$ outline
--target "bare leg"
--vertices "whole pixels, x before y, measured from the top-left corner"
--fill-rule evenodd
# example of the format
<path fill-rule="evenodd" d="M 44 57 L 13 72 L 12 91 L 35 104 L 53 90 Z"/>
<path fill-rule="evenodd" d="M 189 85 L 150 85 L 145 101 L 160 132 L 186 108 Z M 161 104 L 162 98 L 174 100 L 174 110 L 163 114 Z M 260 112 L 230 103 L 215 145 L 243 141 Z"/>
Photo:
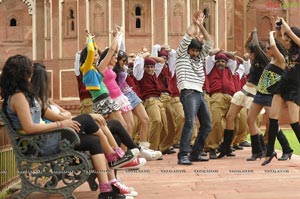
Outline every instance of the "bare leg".
<path fill-rule="evenodd" d="M 238 114 L 241 110 L 244 107 L 236 105 L 232 103 L 231 103 L 230 107 L 226 115 L 226 129 L 233 130 L 234 130 L 235 126 L 235 120 Z"/>
<path fill-rule="evenodd" d="M 97 175 L 96 173 L 99 183 L 107 183 L 109 182 L 107 168 L 107 162 L 105 157 L 104 154 L 96 154 L 91 156 L 93 162 L 94 170 L 95 168 Z"/>
<path fill-rule="evenodd" d="M 133 116 L 132 111 L 129 111 L 122 114 L 122 115 L 127 125 L 127 128 L 126 129 L 130 136 L 131 138 L 132 136 L 134 124 L 134 120 Z"/>
<path fill-rule="evenodd" d="M 253 135 L 260 134 L 260 130 L 257 125 L 256 120 L 259 114 L 263 107 L 264 106 L 254 103 L 252 103 L 248 112 L 247 122 L 249 130 L 251 136 Z"/>
<path fill-rule="evenodd" d="M 98 136 L 102 147 L 105 154 L 109 154 L 114 153 L 113 147 L 111 145 L 107 137 L 100 128 L 96 133 L 93 133 L 97 136 Z"/>
<path fill-rule="evenodd" d="M 136 108 L 132 110 L 133 112 L 138 118 L 140 122 L 140 130 L 139 128 L 140 140 L 142 142 L 148 142 L 148 136 L 149 122 L 149 118 L 147 113 L 143 105 L 140 103 Z"/>
<path fill-rule="evenodd" d="M 107 126 L 100 126 L 101 129 L 105 136 L 106 136 L 109 143 L 112 148 L 118 147 L 118 145 L 116 141 L 111 132 Z"/>

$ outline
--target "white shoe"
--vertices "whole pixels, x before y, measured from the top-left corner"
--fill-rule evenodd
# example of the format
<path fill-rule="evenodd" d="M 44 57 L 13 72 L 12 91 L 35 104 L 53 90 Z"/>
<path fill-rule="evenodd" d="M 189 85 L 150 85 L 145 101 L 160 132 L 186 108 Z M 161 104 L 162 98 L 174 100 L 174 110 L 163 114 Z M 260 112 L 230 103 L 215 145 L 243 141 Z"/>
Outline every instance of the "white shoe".
<path fill-rule="evenodd" d="M 159 159 L 162 155 L 163 154 L 159 151 L 155 151 L 148 148 L 150 144 L 146 142 L 141 142 L 140 145 L 141 147 L 139 157 L 143 157 L 144 158 L 148 161 L 151 161 Z"/>

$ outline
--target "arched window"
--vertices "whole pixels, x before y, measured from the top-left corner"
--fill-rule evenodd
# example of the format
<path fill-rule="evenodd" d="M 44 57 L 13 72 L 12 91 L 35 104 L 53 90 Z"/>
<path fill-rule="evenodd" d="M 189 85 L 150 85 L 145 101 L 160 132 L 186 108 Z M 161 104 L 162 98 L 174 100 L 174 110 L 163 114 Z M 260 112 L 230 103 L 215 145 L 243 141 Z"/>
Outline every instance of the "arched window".
<path fill-rule="evenodd" d="M 135 27 L 137 28 L 141 28 L 142 24 L 141 23 L 141 16 L 142 10 L 140 6 L 136 6 L 135 11 L 136 22 Z"/>
<path fill-rule="evenodd" d="M 74 12 L 73 9 L 70 9 L 69 11 L 70 25 L 70 30 L 73 31 L 75 30 L 74 16 Z"/>
<path fill-rule="evenodd" d="M 75 25 L 73 20 L 71 23 L 71 30 L 74 31 L 75 29 Z"/>
<path fill-rule="evenodd" d="M 10 26 L 17 26 L 17 22 L 15 18 L 12 18 L 10 21 Z"/>
<path fill-rule="evenodd" d="M 204 24 L 203 24 L 206 29 L 208 29 L 208 25 L 209 15 L 209 8 L 205 8 L 203 9 L 203 13 L 204 15 L 206 20 L 204 20 Z"/>
<path fill-rule="evenodd" d="M 75 21 L 75 16 L 74 16 L 75 14 L 73 8 L 69 8 L 68 10 L 67 17 L 67 27 L 66 25 L 67 29 L 66 31 L 67 37 L 73 37 L 75 33 L 76 29 L 75 24 L 76 26 Z"/>
<path fill-rule="evenodd" d="M 141 28 L 141 22 L 139 18 L 137 18 L 136 21 L 136 28 Z"/>
<path fill-rule="evenodd" d="M 71 8 L 69 12 L 69 17 L 72 19 L 74 19 L 74 12 Z"/>
<path fill-rule="evenodd" d="M 135 15 L 137 16 L 141 16 L 141 7 L 137 6 L 135 10 Z"/>

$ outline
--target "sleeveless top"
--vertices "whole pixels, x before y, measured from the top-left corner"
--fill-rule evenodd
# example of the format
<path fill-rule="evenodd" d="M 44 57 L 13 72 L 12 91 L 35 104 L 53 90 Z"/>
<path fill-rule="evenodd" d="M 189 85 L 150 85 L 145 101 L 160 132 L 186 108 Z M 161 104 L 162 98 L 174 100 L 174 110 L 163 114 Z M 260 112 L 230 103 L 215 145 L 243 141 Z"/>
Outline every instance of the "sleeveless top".
<path fill-rule="evenodd" d="M 119 72 L 117 80 L 117 82 L 121 90 L 124 94 L 126 94 L 132 91 L 132 87 L 130 86 L 129 85 L 126 80 L 128 76 L 128 73 L 123 71 L 122 71 L 120 72 Z"/>
<path fill-rule="evenodd" d="M 273 95 L 276 90 L 278 86 L 278 82 L 279 82 L 284 71 L 284 70 L 280 68 L 273 64 L 268 64 L 263 71 L 259 80 L 257 88 L 257 92 L 258 92 L 265 95 Z"/>
<path fill-rule="evenodd" d="M 17 131 L 22 132 L 23 129 L 20 122 L 18 117 L 16 113 L 12 111 L 12 110 L 9 105 L 10 103 L 11 97 L 9 97 L 6 106 L 7 116 L 9 117 L 12 124 L 12 127 L 17 130 Z M 30 107 L 30 112 L 33 123 L 40 123 L 41 117 L 41 108 L 37 100 L 35 99 L 33 103 L 33 107 Z"/>
<path fill-rule="evenodd" d="M 247 81 L 250 83 L 251 83 L 257 86 L 261 75 L 264 69 L 264 66 L 265 66 L 269 63 L 264 64 L 260 63 L 256 62 L 258 63 L 251 64 L 251 66 L 249 76 Z"/>
<path fill-rule="evenodd" d="M 116 74 L 111 68 L 107 67 L 104 72 L 104 77 L 103 81 L 105 84 L 109 92 L 110 97 L 113 99 L 115 99 L 119 97 L 123 94 L 119 86 L 116 81 Z"/>
<path fill-rule="evenodd" d="M 56 134 L 45 135 L 45 143 L 41 146 L 40 147 L 41 150 L 40 155 L 43 156 L 51 155 L 60 152 L 59 143 L 59 142 L 61 138 L 61 134 L 56 133 Z M 16 113 L 12 111 L 12 110 L 9 105 L 10 103 L 10 96 L 9 98 L 6 105 L 6 107 L 7 115 L 11 122 L 14 129 L 21 133 L 25 133 L 26 134 L 23 129 L 19 119 Z M 35 98 L 32 107 L 30 107 L 30 112 L 33 123 L 37 123 L 35 124 L 41 123 L 41 107 L 37 100 Z"/>

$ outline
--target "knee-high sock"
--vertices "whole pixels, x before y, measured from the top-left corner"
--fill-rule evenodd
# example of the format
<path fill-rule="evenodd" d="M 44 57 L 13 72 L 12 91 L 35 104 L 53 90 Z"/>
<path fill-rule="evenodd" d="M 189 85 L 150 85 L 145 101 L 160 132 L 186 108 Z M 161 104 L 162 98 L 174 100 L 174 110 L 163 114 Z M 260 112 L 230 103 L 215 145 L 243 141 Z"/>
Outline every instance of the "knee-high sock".
<path fill-rule="evenodd" d="M 264 136 L 261 134 L 259 134 L 259 140 L 261 148 L 265 153 L 266 147 L 266 146 L 264 142 Z"/>
<path fill-rule="evenodd" d="M 300 127 L 299 122 L 295 122 L 295 123 L 290 124 L 300 144 Z"/>
<path fill-rule="evenodd" d="M 258 134 L 250 136 L 251 141 L 252 153 L 253 154 L 257 154 L 262 153 L 263 149 L 262 151 L 262 147 L 260 141 L 260 136 L 261 135 Z"/>
<path fill-rule="evenodd" d="M 278 129 L 278 120 L 276 119 L 271 119 L 270 117 L 269 122 L 269 129 L 268 134 L 269 132 L 268 139 L 267 151 L 266 156 L 269 157 L 270 157 L 274 151 L 274 147 L 276 138 L 277 137 Z"/>
<path fill-rule="evenodd" d="M 292 150 L 286 137 L 282 131 L 281 128 L 278 132 L 277 136 L 277 140 L 278 140 L 282 148 L 283 153 L 289 153 L 294 151 Z"/>

